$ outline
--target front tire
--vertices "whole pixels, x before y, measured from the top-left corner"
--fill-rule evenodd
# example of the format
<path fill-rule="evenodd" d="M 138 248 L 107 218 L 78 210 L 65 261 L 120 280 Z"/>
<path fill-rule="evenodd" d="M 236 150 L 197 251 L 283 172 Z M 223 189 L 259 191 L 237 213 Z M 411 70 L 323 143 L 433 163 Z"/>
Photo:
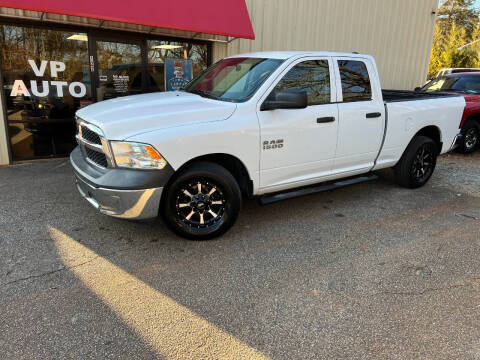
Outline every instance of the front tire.
<path fill-rule="evenodd" d="M 462 127 L 462 133 L 464 137 L 463 142 L 459 149 L 460 153 L 471 153 L 475 151 L 478 147 L 480 143 L 480 125 L 477 125 L 474 121 L 469 121 Z"/>
<path fill-rule="evenodd" d="M 193 164 L 181 172 L 168 187 L 162 201 L 161 213 L 167 224 L 174 232 L 183 237 L 194 240 L 205 240 L 220 236 L 230 229 L 239 215 L 242 199 L 239 185 L 229 171 L 217 164 L 208 162 L 199 162 Z"/>
<path fill-rule="evenodd" d="M 400 160 L 394 168 L 395 180 L 400 186 L 408 188 L 418 188 L 426 184 L 432 175 L 436 166 L 436 162 L 438 154 L 437 144 L 430 138 L 423 136 L 417 136 L 411 141 Z"/>

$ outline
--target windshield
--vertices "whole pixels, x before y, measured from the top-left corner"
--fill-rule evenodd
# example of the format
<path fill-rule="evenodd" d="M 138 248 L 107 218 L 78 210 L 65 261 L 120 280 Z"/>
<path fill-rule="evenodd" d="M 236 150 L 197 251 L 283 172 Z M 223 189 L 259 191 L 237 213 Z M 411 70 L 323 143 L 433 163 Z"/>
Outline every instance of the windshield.
<path fill-rule="evenodd" d="M 238 102 L 242 102 L 248 100 L 264 82 L 279 66 L 284 61 L 279 59 L 252 58 L 239 57 L 222 60 L 213 65 L 187 84 L 184 90 L 188 92 L 197 94 L 201 96 L 225 101 Z"/>
<path fill-rule="evenodd" d="M 465 76 L 455 77 L 442 77 L 434 79 L 423 87 L 421 91 L 429 92 L 448 91 L 471 94 L 480 94 L 480 76 Z"/>

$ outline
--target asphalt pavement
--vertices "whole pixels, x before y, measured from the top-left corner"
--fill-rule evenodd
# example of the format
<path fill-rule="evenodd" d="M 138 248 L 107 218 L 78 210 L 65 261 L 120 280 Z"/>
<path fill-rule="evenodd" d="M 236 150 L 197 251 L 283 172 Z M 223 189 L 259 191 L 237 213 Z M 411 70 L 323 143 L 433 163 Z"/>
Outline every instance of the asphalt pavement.
<path fill-rule="evenodd" d="M 396 186 L 389 171 L 381 171 L 379 180 L 261 207 L 254 199 L 245 202 L 239 220 L 231 231 L 219 239 L 201 242 L 188 241 L 171 234 L 160 221 L 132 222 L 99 215 L 75 190 L 70 163 L 65 159 L 42 161 L 0 168 L 0 358 L 5 359 L 269 359 L 480 359 L 480 152 L 469 156 L 457 154 L 442 156 L 432 180 L 422 189 L 408 190 Z"/>

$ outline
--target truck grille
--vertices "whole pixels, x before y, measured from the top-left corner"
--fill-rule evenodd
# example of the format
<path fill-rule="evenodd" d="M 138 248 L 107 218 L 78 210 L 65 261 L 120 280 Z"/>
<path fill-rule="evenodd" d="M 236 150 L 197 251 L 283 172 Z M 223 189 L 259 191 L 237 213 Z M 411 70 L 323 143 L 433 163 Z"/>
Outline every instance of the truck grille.
<path fill-rule="evenodd" d="M 94 144 L 101 145 L 101 139 L 99 135 L 85 126 L 80 125 L 82 129 L 81 130 L 82 138 Z"/>
<path fill-rule="evenodd" d="M 88 159 L 100 166 L 106 168 L 108 165 L 107 159 L 104 153 L 98 152 L 94 150 L 88 148 L 84 148 Z"/>
<path fill-rule="evenodd" d="M 82 120 L 77 118 L 77 129 L 78 131 L 76 137 L 79 145 L 83 154 L 87 160 L 96 165 L 103 168 L 107 168 L 109 164 L 109 153 L 108 144 L 104 141 L 102 131 L 97 127 L 87 123 Z"/>

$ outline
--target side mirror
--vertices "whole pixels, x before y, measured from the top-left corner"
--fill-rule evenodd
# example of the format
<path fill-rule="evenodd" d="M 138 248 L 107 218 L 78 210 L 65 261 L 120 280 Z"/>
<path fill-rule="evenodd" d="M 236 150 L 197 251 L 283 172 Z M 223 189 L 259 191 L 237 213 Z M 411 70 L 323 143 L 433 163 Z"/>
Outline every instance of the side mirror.
<path fill-rule="evenodd" d="M 267 98 L 263 103 L 260 110 L 265 111 L 279 109 L 302 109 L 308 107 L 308 99 L 306 91 L 290 90 L 286 90 L 277 92 L 273 91 Z"/>
<path fill-rule="evenodd" d="M 415 87 L 414 91 L 417 92 L 421 91 L 422 88 L 420 87 Z"/>

